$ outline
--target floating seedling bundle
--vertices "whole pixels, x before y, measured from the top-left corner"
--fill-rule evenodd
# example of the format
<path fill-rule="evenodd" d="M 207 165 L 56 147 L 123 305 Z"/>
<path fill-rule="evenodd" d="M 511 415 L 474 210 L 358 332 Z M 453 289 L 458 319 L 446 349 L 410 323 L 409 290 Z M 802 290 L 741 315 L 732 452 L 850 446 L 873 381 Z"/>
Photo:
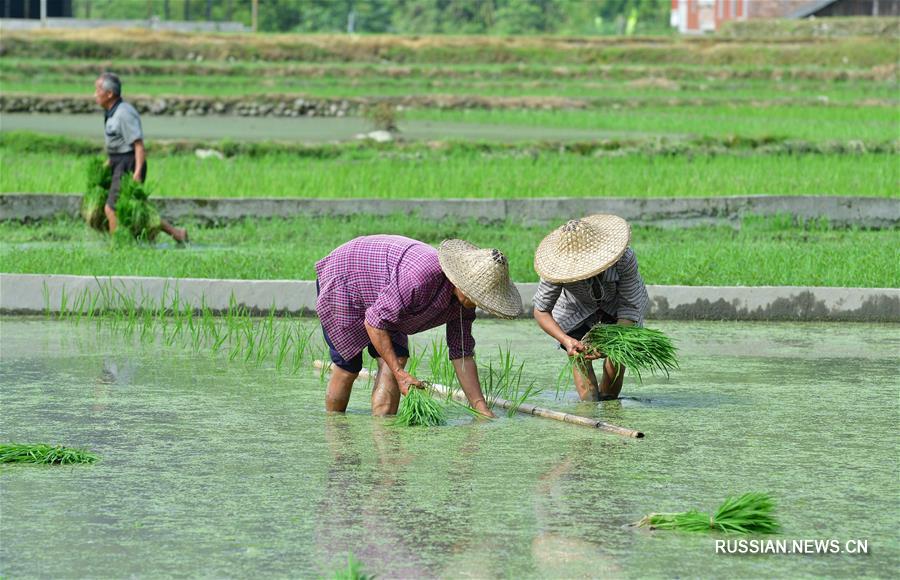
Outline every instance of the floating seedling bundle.
<path fill-rule="evenodd" d="M 362 564 L 351 554 L 349 554 L 346 568 L 336 571 L 333 576 L 333 580 L 373 580 L 377 577 L 367 574 L 362 568 Z"/>
<path fill-rule="evenodd" d="M 749 534 L 753 533 L 764 534 L 778 533 L 779 525 L 773 514 L 775 502 L 768 494 L 757 492 L 750 492 L 737 497 L 728 497 L 712 516 L 695 510 L 677 513 L 652 513 L 643 518 L 635 525 L 655 529 L 678 530 L 690 532 L 702 532 L 719 531 L 727 533 Z"/>
<path fill-rule="evenodd" d="M 438 426 L 446 423 L 446 408 L 431 396 L 429 383 L 423 383 L 426 389 L 411 387 L 406 395 L 402 398 L 395 418 L 391 421 L 391 425 L 404 426 Z"/>
<path fill-rule="evenodd" d="M 43 444 L 26 444 L 11 443 L 7 444 L 0 444 L 0 463 L 26 463 L 59 465 L 93 463 L 99 459 L 96 455 L 86 450 L 69 448 L 61 446 L 54 446 Z"/>
<path fill-rule="evenodd" d="M 161 228 L 161 220 L 158 212 L 148 199 L 149 195 L 142 183 L 135 181 L 129 173 L 121 177 L 120 193 L 115 208 L 120 227 L 129 232 L 135 239 L 153 240 Z M 87 167 L 87 188 L 82 200 L 81 214 L 89 226 L 100 231 L 108 231 L 108 226 L 105 210 L 106 201 L 112 178 L 111 168 L 106 164 L 103 158 L 97 157 L 90 160 Z"/>
<path fill-rule="evenodd" d="M 650 371 L 653 375 L 659 370 L 668 376 L 670 370 L 677 368 L 676 349 L 672 341 L 662 331 L 635 326 L 627 326 L 615 324 L 597 324 L 581 339 L 586 348 L 584 355 L 597 355 L 605 357 L 613 363 L 633 370 L 640 380 L 642 371 Z"/>

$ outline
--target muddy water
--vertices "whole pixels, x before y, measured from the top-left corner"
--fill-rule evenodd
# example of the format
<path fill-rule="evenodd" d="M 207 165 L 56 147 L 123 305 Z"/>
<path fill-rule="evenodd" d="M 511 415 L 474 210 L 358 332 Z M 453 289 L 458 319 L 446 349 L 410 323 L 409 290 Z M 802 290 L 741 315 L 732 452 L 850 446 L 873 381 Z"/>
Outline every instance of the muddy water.
<path fill-rule="evenodd" d="M 62 443 L 88 447 L 103 456 L 97 465 L 72 467 L 7 466 L 0 468 L 0 573 L 7 577 L 240 576 L 320 576 L 339 568 L 350 551 L 379 577 L 697 577 L 890 576 L 900 565 L 897 420 L 899 415 L 898 327 L 867 325 L 659 324 L 680 343 L 683 368 L 669 380 L 648 377 L 642 385 L 628 381 L 625 400 L 594 405 L 578 403 L 569 392 L 556 401 L 553 388 L 564 355 L 529 322 L 479 322 L 475 328 L 482 359 L 507 342 L 526 363 L 526 378 L 548 385 L 542 403 L 644 430 L 645 440 L 629 440 L 579 427 L 526 417 L 479 423 L 459 413 L 446 428 L 401 430 L 370 417 L 365 387 L 355 390 L 347 416 L 325 416 L 321 380 L 311 373 L 296 376 L 100 333 L 91 325 L 4 318 L 1 325 L 0 440 Z M 868 539 L 869 555 L 716 556 L 713 536 L 635 530 L 626 526 L 648 512 L 714 507 L 725 495 L 765 489 L 777 497 L 784 539 Z"/>

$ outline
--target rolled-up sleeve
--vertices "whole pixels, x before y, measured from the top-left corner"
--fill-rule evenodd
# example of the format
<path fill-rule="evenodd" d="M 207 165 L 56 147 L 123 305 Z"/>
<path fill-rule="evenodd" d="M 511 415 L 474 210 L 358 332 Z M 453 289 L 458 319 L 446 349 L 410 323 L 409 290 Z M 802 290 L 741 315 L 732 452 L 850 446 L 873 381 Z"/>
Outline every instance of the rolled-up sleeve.
<path fill-rule="evenodd" d="M 371 326 L 378 329 L 387 330 L 392 330 L 399 322 L 403 315 L 403 303 L 395 285 L 387 285 L 379 294 L 376 300 L 365 312 L 365 321 Z"/>
<path fill-rule="evenodd" d="M 633 249 L 629 247 L 617 263 L 616 268 L 620 277 L 617 283 L 618 307 L 616 317 L 633 321 L 641 325 L 649 303 L 649 298 L 645 284 L 639 272 L 637 259 Z"/>
<path fill-rule="evenodd" d="M 533 298 L 533 304 L 536 309 L 542 312 L 551 312 L 559 298 L 563 288 L 563 285 L 548 282 L 542 279 Z"/>
<path fill-rule="evenodd" d="M 476 316 L 474 309 L 461 308 L 461 317 L 454 320 L 449 320 L 446 324 L 446 336 L 450 360 L 456 359 L 466 356 L 472 356 L 474 353 L 475 342 L 472 332 L 472 328 L 473 322 Z"/>

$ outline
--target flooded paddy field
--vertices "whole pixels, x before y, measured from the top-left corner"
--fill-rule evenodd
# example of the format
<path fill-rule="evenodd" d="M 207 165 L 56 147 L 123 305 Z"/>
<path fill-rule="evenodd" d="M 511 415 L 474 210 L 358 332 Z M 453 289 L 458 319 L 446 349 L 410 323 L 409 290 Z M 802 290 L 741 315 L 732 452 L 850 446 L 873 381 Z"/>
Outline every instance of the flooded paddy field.
<path fill-rule="evenodd" d="M 525 366 L 526 380 L 546 386 L 539 404 L 643 430 L 644 440 L 625 439 L 577 426 L 523 416 L 479 422 L 459 412 L 446 427 L 397 429 L 370 415 L 366 382 L 357 383 L 347 416 L 326 416 L 322 378 L 314 372 L 291 374 L 120 336 L 92 325 L 8 317 L 0 325 L 1 441 L 56 443 L 90 448 L 102 457 L 96 465 L 75 467 L 5 466 L 0 469 L 3 512 L 0 571 L 4 576 L 96 577 L 146 575 L 329 577 L 353 553 L 367 572 L 383 577 L 757 577 L 848 576 L 887 577 L 900 566 L 897 417 L 900 411 L 897 326 L 852 324 L 651 323 L 678 341 L 682 368 L 670 378 L 646 377 L 642 385 L 628 377 L 622 401 L 580 404 L 571 390 L 556 397 L 555 383 L 565 355 L 530 321 L 480 321 L 474 326 L 481 363 L 508 347 Z M 765 490 L 777 499 L 783 539 L 868 540 L 868 555 L 716 555 L 713 535 L 640 531 L 627 525 L 654 511 L 714 510 L 726 495 Z M 414 338 L 413 345 L 426 347 L 443 329 Z"/>

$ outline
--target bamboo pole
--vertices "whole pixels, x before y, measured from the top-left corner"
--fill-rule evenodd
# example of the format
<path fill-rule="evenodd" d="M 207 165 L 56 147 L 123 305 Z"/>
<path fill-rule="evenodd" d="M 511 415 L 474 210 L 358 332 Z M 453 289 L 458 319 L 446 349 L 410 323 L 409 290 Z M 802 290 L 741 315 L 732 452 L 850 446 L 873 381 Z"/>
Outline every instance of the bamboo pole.
<path fill-rule="evenodd" d="M 500 398 L 493 398 L 494 405 L 506 409 L 516 408 L 517 412 L 528 415 L 550 419 L 572 424 L 585 426 L 621 436 L 635 438 L 644 438 L 644 432 L 619 426 L 595 419 L 590 418 L 540 407 L 526 403 L 517 406 L 514 402 Z M 435 383 L 429 383 L 435 391 L 443 396 L 450 396 L 455 400 L 464 404 L 469 404 L 462 390 L 452 390 L 443 385 Z M 320 370 L 327 365 L 322 360 L 315 360 L 313 366 Z M 366 368 L 359 373 L 361 377 L 372 377 Z M 330 367 L 330 363 L 326 366 Z"/>

